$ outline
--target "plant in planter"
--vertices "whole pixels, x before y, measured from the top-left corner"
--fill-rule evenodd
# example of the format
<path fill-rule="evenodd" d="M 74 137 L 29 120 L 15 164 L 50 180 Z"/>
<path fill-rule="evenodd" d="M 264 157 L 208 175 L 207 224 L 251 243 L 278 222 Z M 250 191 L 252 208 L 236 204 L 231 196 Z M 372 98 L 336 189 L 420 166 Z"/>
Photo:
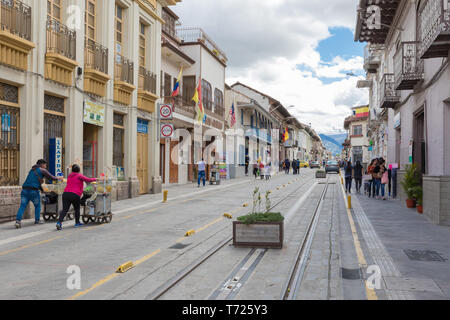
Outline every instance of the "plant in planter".
<path fill-rule="evenodd" d="M 326 178 L 326 172 L 323 170 L 317 170 L 316 173 L 316 178 Z"/>
<path fill-rule="evenodd" d="M 414 198 L 416 199 L 417 205 L 417 212 L 421 214 L 423 213 L 423 188 L 420 186 L 418 186 L 414 188 Z"/>
<path fill-rule="evenodd" d="M 401 184 L 407 196 L 407 198 L 406 203 L 408 208 L 412 208 L 416 207 L 415 188 L 419 186 L 420 180 L 420 175 L 417 169 L 417 165 L 415 164 L 411 164 L 413 165 L 406 165 L 405 168 L 406 173 L 403 181 L 401 181 Z"/>
<path fill-rule="evenodd" d="M 239 247 L 282 248 L 283 244 L 284 230 L 284 217 L 279 212 L 271 212 L 270 191 L 267 191 L 265 195 L 265 210 L 261 211 L 262 197 L 258 187 L 253 192 L 253 205 L 252 212 L 239 218 L 233 222 L 233 242 L 234 246 Z"/>

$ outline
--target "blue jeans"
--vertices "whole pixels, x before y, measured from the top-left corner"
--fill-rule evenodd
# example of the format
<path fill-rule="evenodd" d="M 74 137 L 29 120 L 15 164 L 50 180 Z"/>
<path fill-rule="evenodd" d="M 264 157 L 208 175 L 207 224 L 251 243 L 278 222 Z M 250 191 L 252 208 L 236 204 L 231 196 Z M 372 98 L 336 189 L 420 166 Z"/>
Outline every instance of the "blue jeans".
<path fill-rule="evenodd" d="M 373 180 L 376 188 L 376 196 L 379 196 L 380 192 L 381 184 L 381 179 L 375 179 Z"/>
<path fill-rule="evenodd" d="M 381 195 L 384 199 L 385 195 L 385 184 L 381 184 Z"/>
<path fill-rule="evenodd" d="M 206 175 L 205 171 L 199 171 L 198 174 L 198 184 L 200 187 L 200 182 L 202 178 L 203 181 L 203 186 L 205 186 L 206 182 Z"/>
<path fill-rule="evenodd" d="M 23 215 L 30 201 L 34 204 L 35 210 L 35 220 L 38 221 L 40 220 L 41 206 L 40 192 L 35 190 L 22 190 L 21 195 L 21 203 L 16 219 L 17 221 L 21 221 L 23 217 Z"/>

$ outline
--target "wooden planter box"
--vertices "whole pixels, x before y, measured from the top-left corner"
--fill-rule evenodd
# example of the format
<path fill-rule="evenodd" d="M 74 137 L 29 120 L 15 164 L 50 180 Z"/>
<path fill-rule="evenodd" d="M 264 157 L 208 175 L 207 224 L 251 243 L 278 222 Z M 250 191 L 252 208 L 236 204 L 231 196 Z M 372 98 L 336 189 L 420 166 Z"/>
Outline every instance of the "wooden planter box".
<path fill-rule="evenodd" d="M 316 178 L 326 178 L 326 172 L 316 172 Z"/>
<path fill-rule="evenodd" d="M 284 233 L 284 222 L 260 222 L 249 224 L 245 224 L 238 221 L 233 221 L 233 245 L 236 247 L 268 248 L 280 249 L 283 247 Z"/>

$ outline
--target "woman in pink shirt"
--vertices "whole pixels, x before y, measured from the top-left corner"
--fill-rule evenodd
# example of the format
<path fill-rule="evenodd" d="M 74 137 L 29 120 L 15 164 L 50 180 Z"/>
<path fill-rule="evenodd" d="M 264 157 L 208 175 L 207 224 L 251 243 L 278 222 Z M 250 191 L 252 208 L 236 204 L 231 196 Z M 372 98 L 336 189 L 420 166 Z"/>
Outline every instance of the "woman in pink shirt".
<path fill-rule="evenodd" d="M 84 176 L 80 173 L 80 167 L 76 164 L 72 166 L 72 173 L 69 175 L 62 199 L 63 203 L 63 209 L 60 214 L 56 227 L 58 230 L 62 230 L 62 223 L 66 215 L 69 210 L 71 205 L 73 205 L 75 212 L 75 227 L 79 227 L 84 225 L 80 223 L 80 204 L 82 193 L 83 195 L 84 182 L 89 183 L 97 181 L 97 178 L 88 178 Z"/>

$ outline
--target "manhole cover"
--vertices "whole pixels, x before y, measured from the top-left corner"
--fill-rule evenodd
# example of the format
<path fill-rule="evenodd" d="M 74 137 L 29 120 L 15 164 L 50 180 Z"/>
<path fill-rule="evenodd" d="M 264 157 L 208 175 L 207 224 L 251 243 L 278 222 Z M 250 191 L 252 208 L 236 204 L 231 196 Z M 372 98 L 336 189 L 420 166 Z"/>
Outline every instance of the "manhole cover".
<path fill-rule="evenodd" d="M 187 244 L 178 243 L 174 245 L 168 248 L 171 249 L 177 249 L 177 250 L 186 248 L 186 246 L 187 248 L 190 244 L 191 243 Z"/>
<path fill-rule="evenodd" d="M 361 273 L 360 269 L 351 269 L 341 268 L 341 274 L 343 279 L 350 280 L 357 280 L 361 279 Z"/>
<path fill-rule="evenodd" d="M 447 260 L 438 253 L 436 251 L 424 250 L 416 250 L 406 249 L 408 250 L 404 250 L 405 254 L 407 255 L 410 260 L 416 261 L 437 262 L 446 262 Z"/>

